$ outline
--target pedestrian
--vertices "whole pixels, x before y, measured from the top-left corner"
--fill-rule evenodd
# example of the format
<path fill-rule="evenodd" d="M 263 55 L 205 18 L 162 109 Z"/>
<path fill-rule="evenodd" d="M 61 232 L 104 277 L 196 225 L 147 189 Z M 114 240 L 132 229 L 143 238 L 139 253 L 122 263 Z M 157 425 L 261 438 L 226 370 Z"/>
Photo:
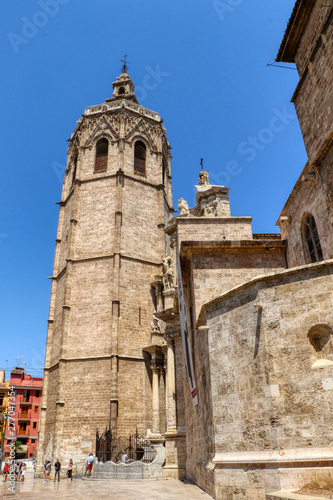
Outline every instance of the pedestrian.
<path fill-rule="evenodd" d="M 68 465 L 67 476 L 67 478 L 72 480 L 73 465 L 73 461 L 71 458 Z"/>
<path fill-rule="evenodd" d="M 21 479 L 22 471 L 23 464 L 22 461 L 19 465 L 18 476 L 18 480 L 20 483 Z"/>
<path fill-rule="evenodd" d="M 10 467 L 8 463 L 6 463 L 4 467 L 3 474 L 4 478 L 3 480 L 4 482 L 7 481 L 7 474 L 9 473 Z"/>
<path fill-rule="evenodd" d="M 50 461 L 47 461 L 46 466 L 46 481 L 49 481 L 50 479 L 51 468 L 51 464 Z"/>
<path fill-rule="evenodd" d="M 58 482 L 60 481 L 60 477 L 61 463 L 60 464 L 58 457 L 54 465 L 55 469 L 54 482 L 56 481 L 56 477 L 58 476 Z"/>
<path fill-rule="evenodd" d="M 20 480 L 19 479 L 19 464 L 18 461 L 15 465 L 15 471 L 16 481 Z"/>
<path fill-rule="evenodd" d="M 123 451 L 122 454 L 121 459 L 123 463 L 126 463 L 128 457 L 125 451 Z"/>
<path fill-rule="evenodd" d="M 92 454 L 93 453 L 90 453 L 87 460 L 87 476 L 90 477 L 92 472 L 93 466 L 94 458 Z"/>
<path fill-rule="evenodd" d="M 49 461 L 45 460 L 44 467 L 44 482 L 48 481 L 47 480 L 47 468 L 48 462 Z"/>
<path fill-rule="evenodd" d="M 24 463 L 22 464 L 21 475 L 21 481 L 24 482 L 25 478 L 26 468 L 26 464 Z"/>

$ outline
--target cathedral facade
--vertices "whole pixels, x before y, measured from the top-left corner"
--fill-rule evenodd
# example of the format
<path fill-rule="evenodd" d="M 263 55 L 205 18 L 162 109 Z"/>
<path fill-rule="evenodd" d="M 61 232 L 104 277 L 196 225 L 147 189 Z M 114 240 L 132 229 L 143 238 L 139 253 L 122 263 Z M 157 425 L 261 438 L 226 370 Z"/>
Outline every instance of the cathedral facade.
<path fill-rule="evenodd" d="M 293 98 L 309 158 L 277 221 L 281 234 L 252 234 L 251 217 L 232 217 L 227 187 L 210 185 L 208 173 L 202 170 L 199 177 L 195 207 L 189 208 L 184 198 L 179 200 L 177 217 L 173 217 L 169 147 L 160 115 L 138 105 L 126 68 L 114 84 L 114 95 L 103 104 L 87 108 L 72 134 L 61 202 L 51 298 L 38 461 L 54 455 L 79 461 L 94 450 L 95 432 L 109 426 L 114 436 L 127 435 L 136 430 L 165 443 L 164 477 L 190 478 L 217 500 L 261 500 L 286 497 L 281 492 L 309 487 L 332 486 L 333 462 L 332 430 L 333 352 L 333 177 L 332 8 L 318 0 L 296 0 L 276 61 L 295 63 L 300 77 Z"/>

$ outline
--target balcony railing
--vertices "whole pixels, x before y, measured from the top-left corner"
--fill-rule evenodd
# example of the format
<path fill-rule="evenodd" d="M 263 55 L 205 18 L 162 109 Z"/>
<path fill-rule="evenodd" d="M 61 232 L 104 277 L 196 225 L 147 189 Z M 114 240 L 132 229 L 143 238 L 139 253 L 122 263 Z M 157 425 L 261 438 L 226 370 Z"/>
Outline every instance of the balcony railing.
<path fill-rule="evenodd" d="M 18 435 L 26 435 L 27 433 L 27 431 L 23 429 L 19 429 Z"/>

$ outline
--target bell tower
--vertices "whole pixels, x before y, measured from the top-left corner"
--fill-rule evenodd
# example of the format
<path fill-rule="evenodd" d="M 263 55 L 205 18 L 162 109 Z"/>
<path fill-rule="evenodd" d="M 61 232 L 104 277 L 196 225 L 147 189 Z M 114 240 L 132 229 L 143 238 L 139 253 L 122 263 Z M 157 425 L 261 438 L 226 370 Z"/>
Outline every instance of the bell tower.
<path fill-rule="evenodd" d="M 95 449 L 96 429 L 100 432 L 110 426 L 113 436 L 129 435 L 137 430 L 143 436 L 152 425 L 152 382 L 151 359 L 146 347 L 154 343 L 159 345 L 160 398 L 163 399 L 164 384 L 163 363 L 163 342 L 154 313 L 156 300 L 152 286 L 163 274 L 163 259 L 169 252 L 169 242 L 164 230 L 173 213 L 170 162 L 170 150 L 162 120 L 159 114 L 138 104 L 133 83 L 124 66 L 122 73 L 113 84 L 113 97 L 105 100 L 103 104 L 88 107 L 79 120 L 69 140 L 68 159 L 62 191 L 52 282 L 48 327 L 38 460 L 59 458 L 80 461 Z M 159 417 L 163 433 L 163 416 Z"/>

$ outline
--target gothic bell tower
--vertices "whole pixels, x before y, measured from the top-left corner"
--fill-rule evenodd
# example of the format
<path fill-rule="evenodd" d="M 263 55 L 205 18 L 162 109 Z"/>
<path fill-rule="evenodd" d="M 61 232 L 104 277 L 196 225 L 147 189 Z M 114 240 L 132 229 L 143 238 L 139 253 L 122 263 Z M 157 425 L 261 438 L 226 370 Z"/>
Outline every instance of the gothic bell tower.
<path fill-rule="evenodd" d="M 94 450 L 96 430 L 104 431 L 109 425 L 114 436 L 129 435 L 137 429 L 142 435 L 152 426 L 152 374 L 150 368 L 151 361 L 145 347 L 151 345 L 152 333 L 159 338 L 163 358 L 163 339 L 153 314 L 156 306 L 152 285 L 163 272 L 163 258 L 169 254 L 169 241 L 163 230 L 173 214 L 170 163 L 170 150 L 162 120 L 158 113 L 139 105 L 134 92 L 134 85 L 124 66 L 123 72 L 113 84 L 113 96 L 100 105 L 88 107 L 79 120 L 69 141 L 68 158 L 61 199 L 52 283 L 47 340 L 43 397 L 38 460 L 59 458 L 65 460 L 72 458 L 78 463 Z M 161 375 L 160 392 L 163 397 L 163 359 L 160 359 Z"/>

